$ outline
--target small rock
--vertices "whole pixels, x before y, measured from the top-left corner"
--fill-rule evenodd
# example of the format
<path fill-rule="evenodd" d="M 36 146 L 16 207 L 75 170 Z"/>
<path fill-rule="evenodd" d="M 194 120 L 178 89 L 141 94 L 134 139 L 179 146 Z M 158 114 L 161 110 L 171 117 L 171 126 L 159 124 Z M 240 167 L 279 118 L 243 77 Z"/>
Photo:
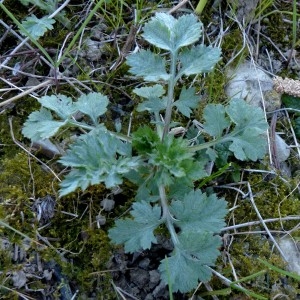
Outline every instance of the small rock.
<path fill-rule="evenodd" d="M 154 300 L 153 296 L 150 294 L 148 294 L 145 298 L 145 300 Z"/>
<path fill-rule="evenodd" d="M 149 258 L 145 258 L 139 262 L 139 267 L 146 270 L 149 266 L 150 262 L 150 259 Z"/>
<path fill-rule="evenodd" d="M 133 283 L 140 288 L 142 288 L 148 286 L 149 278 L 149 272 L 145 270 L 141 269 L 130 270 L 130 278 Z"/>
<path fill-rule="evenodd" d="M 156 285 L 159 283 L 160 279 L 160 274 L 157 270 L 153 270 L 149 272 L 150 278 L 150 282 Z"/>
<path fill-rule="evenodd" d="M 293 239 L 289 237 L 284 237 L 286 238 L 279 239 L 278 242 L 279 245 L 287 260 L 288 264 L 288 268 L 290 272 L 294 272 L 300 275 L 300 257 L 299 250 L 297 244 Z"/>
<path fill-rule="evenodd" d="M 111 199 L 106 198 L 102 200 L 101 203 L 102 208 L 106 211 L 110 211 L 114 208 L 115 202 L 115 201 Z"/>
<path fill-rule="evenodd" d="M 275 136 L 276 154 L 276 158 L 280 163 L 287 160 L 289 158 L 290 154 L 290 148 L 282 138 L 276 133 Z"/>
<path fill-rule="evenodd" d="M 19 288 L 23 287 L 23 285 L 24 287 L 27 281 L 25 272 L 22 270 L 17 271 L 13 272 L 12 280 L 13 282 L 14 287 Z"/>
<path fill-rule="evenodd" d="M 153 294 L 154 298 L 157 299 L 159 297 L 164 297 L 166 296 L 168 292 L 166 290 L 166 285 L 165 283 L 161 281 L 159 285 L 154 289 Z"/>
<path fill-rule="evenodd" d="M 263 107 L 263 100 L 265 105 L 266 111 L 273 111 L 281 107 L 281 95 L 274 90 L 273 89 L 273 82 L 272 78 L 259 68 L 254 66 L 251 62 L 247 61 L 240 65 L 235 69 L 229 69 L 226 75 L 229 81 L 225 89 L 225 93 L 230 99 L 235 98 L 245 99 L 244 100 L 251 105 L 258 107 Z"/>

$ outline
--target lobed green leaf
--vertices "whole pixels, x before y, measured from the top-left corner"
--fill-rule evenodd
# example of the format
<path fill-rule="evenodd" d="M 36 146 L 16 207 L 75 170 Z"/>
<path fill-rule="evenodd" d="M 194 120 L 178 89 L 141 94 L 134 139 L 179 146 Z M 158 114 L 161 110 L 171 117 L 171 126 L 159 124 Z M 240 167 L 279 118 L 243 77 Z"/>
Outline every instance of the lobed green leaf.
<path fill-rule="evenodd" d="M 231 120 L 236 124 L 235 128 L 232 131 L 224 140 L 227 141 L 232 141 L 228 149 L 233 152 L 236 158 L 243 160 L 249 159 L 255 161 L 260 158 L 263 158 L 266 153 L 267 149 L 267 137 L 266 133 L 268 126 L 263 112 L 260 108 L 251 106 L 241 99 L 235 99 L 230 102 L 229 107 L 226 107 L 226 111 Z"/>
<path fill-rule="evenodd" d="M 172 50 L 171 39 L 171 30 L 174 26 L 176 22 L 175 18 L 169 14 L 158 13 L 153 17 L 152 17 L 150 21 L 146 23 L 143 29 L 144 32 L 142 36 L 150 43 L 162 49 L 168 50 L 170 51 Z"/>
<path fill-rule="evenodd" d="M 161 111 L 166 109 L 167 105 L 167 98 L 165 97 L 161 98 L 163 99 L 152 97 L 148 100 L 144 101 L 137 106 L 137 111 L 140 112 L 144 111 L 148 111 L 152 113 L 158 113 Z"/>
<path fill-rule="evenodd" d="M 161 80 L 167 80 L 171 77 L 166 71 L 166 63 L 164 59 L 160 56 L 153 53 L 149 50 L 141 50 L 140 52 L 132 54 L 127 57 L 127 63 L 130 67 L 129 71 L 134 75 L 143 77 L 146 81 L 153 81 L 155 82 Z"/>
<path fill-rule="evenodd" d="M 190 114 L 192 113 L 192 109 L 194 109 L 198 106 L 200 99 L 200 97 L 195 94 L 195 88 L 190 88 L 186 89 L 184 86 L 183 89 L 182 89 L 178 100 L 173 103 L 175 104 L 173 104 L 179 111 L 181 113 L 185 116 L 189 118 L 190 118 Z"/>
<path fill-rule="evenodd" d="M 139 157 L 131 157 L 131 145 L 124 143 L 111 135 L 100 128 L 98 128 L 78 138 L 75 143 L 71 145 L 64 156 L 58 161 L 65 166 L 73 168 L 71 172 L 65 177 L 61 184 L 60 196 L 63 196 L 73 191 L 78 187 L 85 191 L 88 186 L 104 182 L 107 188 L 113 187 L 122 183 L 123 179 L 123 175 L 136 168 L 139 166 Z"/>
<path fill-rule="evenodd" d="M 136 94 L 141 97 L 148 99 L 154 98 L 158 98 L 162 96 L 165 92 L 165 90 L 163 86 L 159 84 L 157 84 L 149 87 L 146 87 L 136 88 L 132 91 Z"/>
<path fill-rule="evenodd" d="M 152 207 L 150 204 L 145 201 L 133 203 L 131 214 L 134 218 L 134 219 L 117 220 L 115 223 L 115 227 L 109 230 L 109 236 L 115 244 L 125 244 L 125 252 L 133 253 L 142 249 L 150 249 L 152 243 L 157 243 L 156 237 L 155 237 L 153 232 L 161 223 L 160 219 L 161 213 L 161 208 L 156 205 Z"/>
<path fill-rule="evenodd" d="M 133 133 L 132 138 L 133 138 L 132 143 L 133 148 L 138 151 L 139 154 L 142 155 L 151 153 L 156 146 L 160 141 L 159 137 L 156 132 L 149 127 L 150 126 L 143 126 Z"/>
<path fill-rule="evenodd" d="M 176 219 L 177 220 L 176 225 L 180 227 L 183 232 L 195 232 L 202 233 L 208 231 L 208 232 L 217 233 L 225 226 L 224 219 L 227 213 L 226 202 L 222 199 L 218 199 L 215 194 L 207 196 L 204 192 L 204 194 L 199 190 L 195 190 L 185 195 L 182 200 L 173 200 L 170 207 L 170 210 Z"/>
<path fill-rule="evenodd" d="M 57 0 L 20 0 L 20 1 L 23 5 L 27 6 L 30 4 L 34 5 L 34 6 L 39 8 L 40 10 L 44 10 L 48 15 L 52 15 L 57 9 Z M 65 16 L 65 11 L 61 11 L 57 14 L 55 14 L 54 18 L 56 19 L 67 28 L 69 29 L 70 27 L 70 20 L 68 20 Z"/>
<path fill-rule="evenodd" d="M 147 111 L 155 113 L 160 111 L 166 109 L 167 103 L 167 101 L 165 97 L 161 99 L 160 98 L 165 92 L 165 91 L 162 85 L 156 84 L 155 86 L 136 88 L 132 91 L 139 96 L 148 100 L 144 101 L 137 106 L 137 111 L 139 112 L 143 111 Z"/>
<path fill-rule="evenodd" d="M 45 16 L 40 19 L 38 18 L 34 15 L 31 16 L 26 18 L 22 23 L 22 25 L 26 31 L 30 33 L 30 34 L 34 39 L 38 39 L 38 38 L 43 36 L 47 31 L 53 29 L 53 26 L 52 26 L 55 22 L 55 20 L 50 18 L 47 17 L 49 16 Z M 25 36 L 27 34 L 26 33 L 21 27 L 20 30 Z"/>
<path fill-rule="evenodd" d="M 68 118 L 77 111 L 77 108 L 75 107 L 71 98 L 61 94 L 58 95 L 44 96 L 37 100 L 45 108 L 47 108 L 51 110 L 57 114 L 60 118 L 64 120 Z"/>
<path fill-rule="evenodd" d="M 201 234 L 195 233 L 184 233 L 178 237 L 179 241 L 179 245 L 176 246 L 170 257 L 163 259 L 160 264 L 159 269 L 163 281 L 171 286 L 173 292 L 179 291 L 183 293 L 188 292 L 197 287 L 198 281 L 206 282 L 210 280 L 212 274 L 207 266 L 213 266 L 219 254 L 218 248 L 221 244 L 221 240 L 219 236 L 214 236 L 210 233 L 205 233 Z"/>
<path fill-rule="evenodd" d="M 80 96 L 78 100 L 75 104 L 76 109 L 89 116 L 95 125 L 99 124 L 98 123 L 98 117 L 104 114 L 107 110 L 107 106 L 109 102 L 108 97 L 101 94 L 102 93 L 98 93 L 92 92 L 94 93 L 85 94 Z"/>
<path fill-rule="evenodd" d="M 184 15 L 176 19 L 172 16 L 168 14 L 162 13 L 157 13 L 149 22 L 145 24 L 144 29 L 143 37 L 150 43 L 162 49 L 168 50 L 174 53 L 180 48 L 191 44 L 195 42 L 200 39 L 201 33 L 201 24 L 194 15 Z"/>
<path fill-rule="evenodd" d="M 264 135 L 261 134 L 254 129 L 250 129 L 234 137 L 228 137 L 228 140 L 232 142 L 229 147 L 229 150 L 233 152 L 236 158 L 243 161 L 249 159 L 255 161 L 265 156 L 267 148 L 267 143 L 266 134 Z"/>
<path fill-rule="evenodd" d="M 226 111 L 224 106 L 220 104 L 210 104 L 205 107 L 204 111 L 203 116 L 205 120 L 204 126 L 204 130 L 209 134 L 214 137 L 219 137 L 223 135 L 224 130 L 230 126 L 230 122 L 229 118 L 225 115 Z"/>
<path fill-rule="evenodd" d="M 202 45 L 195 46 L 189 49 L 185 49 L 180 53 L 178 57 L 181 63 L 181 68 L 177 77 L 181 77 L 183 75 L 194 75 L 212 71 L 215 65 L 221 58 L 221 52 L 219 48 L 215 48 L 208 46 Z"/>
<path fill-rule="evenodd" d="M 240 131 L 240 132 L 246 129 L 254 128 L 257 133 L 264 134 L 268 127 L 264 114 L 263 110 L 261 108 L 252 106 L 242 99 L 232 99 L 226 109 L 226 111 L 230 118 L 236 125 L 235 130 L 236 132 Z"/>
<path fill-rule="evenodd" d="M 57 121 L 53 119 L 51 112 L 46 109 L 42 108 L 40 111 L 36 111 L 30 114 L 28 118 L 24 124 L 22 130 L 22 134 L 33 141 L 37 141 L 43 139 L 49 138 L 53 136 L 58 132 L 60 128 L 67 124 L 67 120 L 63 121 Z"/>
<path fill-rule="evenodd" d="M 149 155 L 149 165 L 158 166 L 156 176 L 157 184 L 161 184 L 168 185 L 172 184 L 174 177 L 182 178 L 190 180 L 195 180 L 205 176 L 204 165 L 200 162 L 196 162 L 193 158 L 193 153 L 187 151 L 188 143 L 187 141 L 181 138 L 176 138 L 171 135 L 167 135 L 163 141 L 156 144 L 155 147 Z"/>
<path fill-rule="evenodd" d="M 220 147 L 220 144 L 226 144 L 226 149 L 230 150 L 238 160 L 244 160 L 248 159 L 255 161 L 258 159 L 263 158 L 266 153 L 267 147 L 267 140 L 266 131 L 268 127 L 263 111 L 260 108 L 251 106 L 241 99 L 233 99 L 228 106 L 224 108 L 221 104 L 215 105 L 211 104 L 206 107 L 204 111 L 204 119 L 205 117 L 204 129 L 211 135 L 219 138 L 219 143 L 216 147 Z M 223 137 L 221 137 L 225 129 L 229 127 L 230 123 L 234 123 L 236 125 L 230 129 L 232 131 Z M 227 150 L 223 154 L 228 155 Z"/>

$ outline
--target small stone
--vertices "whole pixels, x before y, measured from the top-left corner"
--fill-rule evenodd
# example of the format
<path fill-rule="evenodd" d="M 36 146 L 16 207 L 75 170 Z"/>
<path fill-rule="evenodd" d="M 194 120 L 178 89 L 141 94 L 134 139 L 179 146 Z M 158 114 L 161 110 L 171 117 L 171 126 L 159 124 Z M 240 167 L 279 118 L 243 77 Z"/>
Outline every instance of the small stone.
<path fill-rule="evenodd" d="M 140 288 L 144 288 L 144 287 L 148 286 L 149 278 L 149 272 L 145 270 L 141 269 L 134 269 L 136 270 L 131 270 L 130 275 L 131 282 L 132 282 L 137 286 Z"/>
<path fill-rule="evenodd" d="M 163 297 L 167 295 L 168 291 L 166 289 L 166 285 L 165 283 L 161 281 L 159 285 L 154 289 L 153 294 L 154 298 L 157 299 L 159 297 Z"/>
<path fill-rule="evenodd" d="M 160 280 L 160 273 L 156 270 L 152 270 L 149 272 L 150 278 L 150 282 L 154 284 L 158 284 Z"/>
<path fill-rule="evenodd" d="M 139 262 L 139 267 L 146 270 L 147 269 L 148 269 L 150 263 L 150 259 L 148 258 L 146 258 L 144 259 Z"/>
<path fill-rule="evenodd" d="M 20 271 L 14 271 L 12 277 L 12 279 L 14 287 L 19 288 L 23 287 L 24 285 L 25 287 L 26 281 L 27 281 L 25 272 L 22 270 L 18 270 Z"/>
<path fill-rule="evenodd" d="M 272 78 L 257 66 L 248 61 L 246 61 L 240 65 L 235 69 L 229 69 L 226 75 L 229 81 L 225 89 L 226 94 L 230 99 L 237 98 L 243 99 L 249 104 L 253 106 L 262 108 L 264 102 L 265 109 L 270 112 L 280 108 L 281 104 L 281 96 L 278 92 L 273 89 L 273 82 Z"/>
<path fill-rule="evenodd" d="M 153 296 L 150 294 L 148 294 L 145 298 L 145 300 L 154 300 Z"/>

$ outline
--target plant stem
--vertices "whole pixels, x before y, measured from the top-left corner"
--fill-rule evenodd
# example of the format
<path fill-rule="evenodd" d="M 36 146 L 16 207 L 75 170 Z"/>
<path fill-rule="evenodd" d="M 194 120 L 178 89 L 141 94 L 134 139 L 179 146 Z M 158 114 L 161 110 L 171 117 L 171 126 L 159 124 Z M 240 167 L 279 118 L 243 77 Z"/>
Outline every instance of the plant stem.
<path fill-rule="evenodd" d="M 165 191 L 165 187 L 162 185 L 159 186 L 159 191 L 162 209 L 163 211 L 162 220 L 165 221 L 167 227 L 170 233 L 174 246 L 178 244 L 179 244 L 179 242 L 175 229 L 173 225 L 173 221 L 174 219 L 169 210 Z"/>
<path fill-rule="evenodd" d="M 72 120 L 68 120 L 68 124 L 72 126 L 80 127 L 80 128 L 91 131 L 97 127 L 93 126 L 79 122 L 75 120 L 71 119 Z M 118 138 L 123 141 L 130 142 L 131 144 L 132 140 L 130 137 L 129 137 L 120 133 L 113 132 L 109 130 L 108 130 L 104 127 L 103 126 L 103 130 Z"/>
<path fill-rule="evenodd" d="M 172 110 L 172 106 L 174 99 L 174 91 L 176 72 L 177 52 L 177 51 L 173 53 L 171 52 L 170 54 L 171 58 L 170 75 L 171 75 L 169 80 L 168 89 L 168 97 L 166 110 L 165 115 L 165 123 L 164 127 L 163 138 L 169 133 L 170 124 L 171 120 Z"/>
<path fill-rule="evenodd" d="M 198 145 L 189 147 L 187 151 L 194 152 L 201 150 L 206 149 L 215 145 L 227 142 L 232 141 L 233 137 L 234 137 L 244 130 L 244 128 L 241 128 L 241 129 L 228 134 L 223 137 L 220 137 L 212 141 L 203 143 Z"/>
<path fill-rule="evenodd" d="M 193 152 L 195 152 L 201 150 L 206 149 L 213 146 L 217 144 L 223 143 L 224 142 L 229 140 L 225 138 L 219 138 L 212 141 L 208 142 L 207 142 L 194 146 L 192 146 L 188 148 L 188 151 Z"/>
<path fill-rule="evenodd" d="M 155 116 L 156 128 L 157 133 L 161 140 L 162 140 L 163 136 L 163 128 L 162 128 L 160 116 L 158 112 L 155 112 L 154 115 Z"/>

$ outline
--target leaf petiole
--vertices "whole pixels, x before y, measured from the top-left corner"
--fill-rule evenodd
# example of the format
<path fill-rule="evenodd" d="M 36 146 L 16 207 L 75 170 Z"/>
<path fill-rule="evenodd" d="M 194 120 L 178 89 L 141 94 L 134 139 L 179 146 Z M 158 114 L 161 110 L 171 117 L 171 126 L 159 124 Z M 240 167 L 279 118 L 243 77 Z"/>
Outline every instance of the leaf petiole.
<path fill-rule="evenodd" d="M 178 236 L 177 236 L 173 223 L 174 218 L 171 214 L 169 210 L 169 206 L 167 202 L 166 192 L 165 191 L 165 187 L 162 185 L 159 186 L 159 191 L 161 203 L 163 214 L 162 213 L 161 221 L 163 221 L 165 222 L 171 236 L 172 241 L 174 245 L 175 246 L 179 244 Z"/>
<path fill-rule="evenodd" d="M 87 124 L 80 122 L 77 121 L 73 119 L 69 119 L 67 124 L 73 126 L 79 127 L 83 129 L 89 130 L 90 131 L 96 128 L 95 126 L 91 126 Z M 113 132 L 109 130 L 107 130 L 104 126 L 103 129 L 106 133 L 107 132 L 113 136 L 116 137 L 121 140 L 127 142 L 132 142 L 132 138 L 128 136 L 121 134 L 122 133 Z"/>
<path fill-rule="evenodd" d="M 177 55 L 177 51 L 173 52 L 170 52 L 171 65 L 170 68 L 170 78 L 168 84 L 168 96 L 167 105 L 165 113 L 165 123 L 164 127 L 163 138 L 169 133 L 170 126 L 173 106 L 172 105 L 174 101 L 174 93 L 175 79 L 176 73 Z"/>

